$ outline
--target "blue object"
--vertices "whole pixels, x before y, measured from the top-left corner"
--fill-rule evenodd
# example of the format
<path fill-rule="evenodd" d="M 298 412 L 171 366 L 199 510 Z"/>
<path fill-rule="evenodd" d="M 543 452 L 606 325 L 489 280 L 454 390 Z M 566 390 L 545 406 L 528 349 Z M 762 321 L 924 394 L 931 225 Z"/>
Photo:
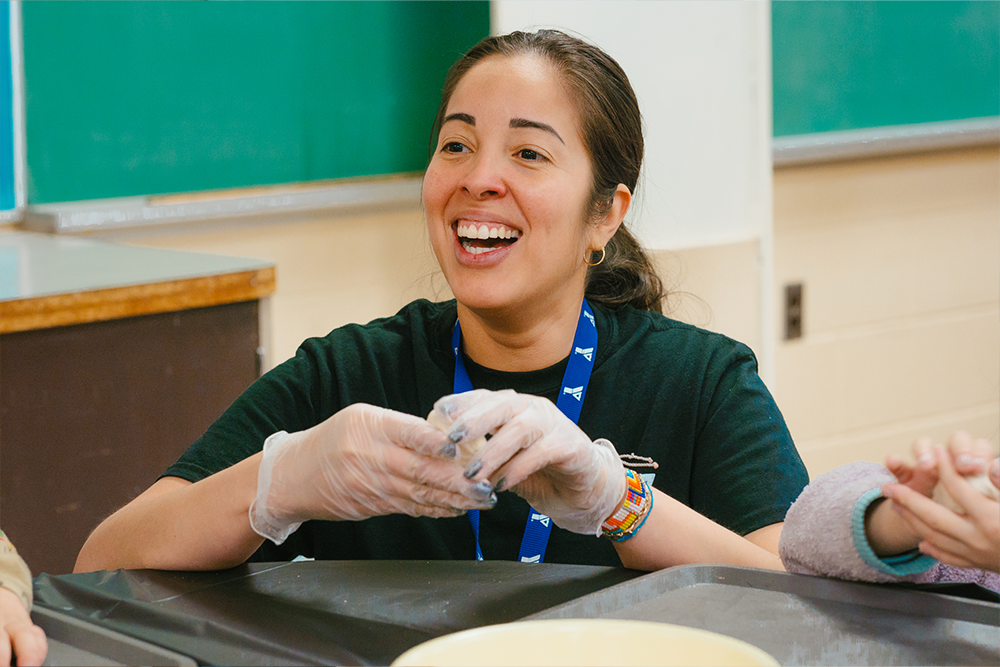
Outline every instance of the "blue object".
<path fill-rule="evenodd" d="M 851 522 L 852 536 L 856 550 L 864 562 L 883 573 L 899 577 L 920 573 L 932 567 L 937 561 L 933 558 L 922 553 L 915 549 L 913 551 L 883 559 L 876 555 L 869 543 L 866 535 L 864 521 L 868 507 L 875 501 L 883 497 L 880 488 L 875 488 L 867 492 L 859 498 L 852 512 Z"/>
<path fill-rule="evenodd" d="M 584 299 L 574 339 L 573 345 L 556 404 L 557 408 L 575 423 L 578 422 L 594 362 L 597 345 L 597 332 L 593 314 L 588 302 Z M 551 518 L 531 508 L 519 552 L 519 562 L 543 563 L 545 551 L 551 530 Z M 460 323 L 456 321 L 452 342 L 456 362 L 454 384 L 454 393 L 462 393 L 474 390 L 461 355 L 461 334 Z M 477 560 L 484 560 L 479 540 L 479 510 L 469 510 L 468 515 L 472 525 L 475 538 Z"/>

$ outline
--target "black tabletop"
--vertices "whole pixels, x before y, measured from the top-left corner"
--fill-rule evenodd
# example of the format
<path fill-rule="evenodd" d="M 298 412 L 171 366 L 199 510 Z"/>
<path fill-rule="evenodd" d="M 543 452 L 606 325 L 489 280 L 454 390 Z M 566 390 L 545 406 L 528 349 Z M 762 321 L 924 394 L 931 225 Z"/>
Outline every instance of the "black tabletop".
<path fill-rule="evenodd" d="M 387 664 L 409 648 L 434 637 L 469 628 L 513 621 L 640 576 L 639 572 L 619 568 L 489 561 L 320 561 L 291 563 L 251 564 L 220 572 L 117 571 L 53 576 L 43 574 L 35 579 L 35 605 L 186 655 L 201 664 L 232 665 L 311 664 Z"/>
<path fill-rule="evenodd" d="M 650 620 L 709 630 L 745 641 L 771 654 L 781 665 L 1000 665 L 1000 605 L 996 593 L 972 584 L 881 584 L 854 582 L 741 567 L 703 565 L 671 568 L 585 596 L 530 616 L 530 620 L 569 618 L 596 618 Z"/>
<path fill-rule="evenodd" d="M 330 561 L 244 565 L 230 570 L 206 573 L 123 571 L 39 577 L 35 580 L 36 622 L 49 624 L 50 636 L 77 648 L 86 645 L 98 655 L 118 637 L 128 640 L 113 660 L 128 664 L 185 664 L 174 656 L 158 656 L 155 648 L 174 652 L 201 664 L 232 665 L 308 664 L 388 664 L 406 650 L 429 639 L 461 630 L 510 621 L 564 618 L 614 618 L 664 622 L 705 629 L 748 641 L 769 653 L 784 665 L 1000 665 L 1000 606 L 994 593 L 967 586 L 950 587 L 865 584 L 746 568 L 706 565 L 677 567 L 648 574 L 618 568 L 488 561 Z M 47 610 L 60 618 L 41 618 Z"/>

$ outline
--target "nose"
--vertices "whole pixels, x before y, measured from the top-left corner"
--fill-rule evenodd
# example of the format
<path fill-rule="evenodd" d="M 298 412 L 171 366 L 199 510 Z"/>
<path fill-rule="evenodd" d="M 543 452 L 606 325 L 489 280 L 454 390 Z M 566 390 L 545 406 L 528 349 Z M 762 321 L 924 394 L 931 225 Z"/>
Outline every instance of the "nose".
<path fill-rule="evenodd" d="M 506 195 L 507 187 L 502 159 L 482 151 L 474 155 L 468 164 L 469 168 L 459 185 L 476 199 L 500 198 Z"/>

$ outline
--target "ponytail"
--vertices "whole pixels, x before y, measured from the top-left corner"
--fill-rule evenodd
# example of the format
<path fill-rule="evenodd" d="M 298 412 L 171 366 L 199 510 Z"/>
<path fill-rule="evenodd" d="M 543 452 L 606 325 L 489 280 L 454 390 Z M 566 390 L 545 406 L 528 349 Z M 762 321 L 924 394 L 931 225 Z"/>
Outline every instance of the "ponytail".
<path fill-rule="evenodd" d="M 662 281 L 656 272 L 651 260 L 635 238 L 623 224 L 617 231 L 605 247 L 605 257 L 601 263 L 588 269 L 585 294 L 587 299 L 610 308 L 629 305 L 637 309 L 663 313 L 663 304 L 666 294 Z"/>

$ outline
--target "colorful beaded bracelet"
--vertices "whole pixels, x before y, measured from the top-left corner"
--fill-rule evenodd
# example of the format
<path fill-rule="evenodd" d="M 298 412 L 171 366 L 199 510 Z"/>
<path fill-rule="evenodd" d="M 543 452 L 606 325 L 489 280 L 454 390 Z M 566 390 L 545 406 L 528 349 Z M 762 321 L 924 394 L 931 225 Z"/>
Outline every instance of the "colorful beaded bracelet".
<path fill-rule="evenodd" d="M 653 502 L 652 490 L 648 487 L 640 473 L 630 469 L 625 469 L 626 487 L 625 497 L 620 508 L 608 519 L 601 526 L 603 534 L 614 541 L 621 542 L 630 539 L 644 523 L 650 512 Z"/>

